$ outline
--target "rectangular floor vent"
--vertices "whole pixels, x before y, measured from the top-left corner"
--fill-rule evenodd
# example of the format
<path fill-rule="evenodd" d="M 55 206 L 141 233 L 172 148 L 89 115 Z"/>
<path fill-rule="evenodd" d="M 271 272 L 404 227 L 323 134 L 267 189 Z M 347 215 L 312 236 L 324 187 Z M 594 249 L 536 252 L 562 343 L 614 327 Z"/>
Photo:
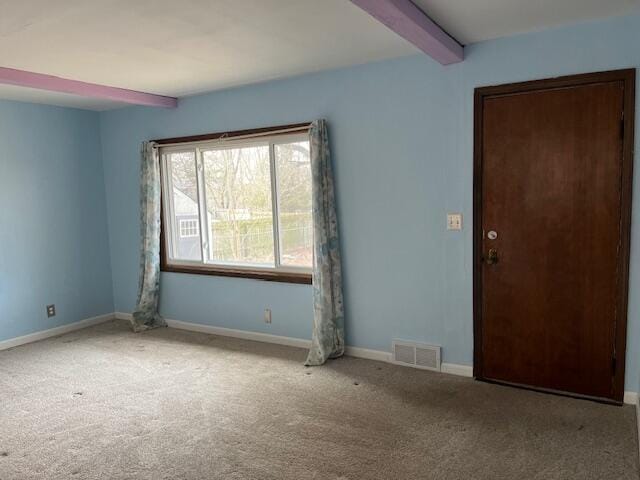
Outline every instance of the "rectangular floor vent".
<path fill-rule="evenodd" d="M 392 359 L 394 363 L 411 367 L 437 371 L 441 371 L 440 358 L 441 347 L 413 342 L 409 342 L 398 340 L 393 340 L 392 347 Z"/>

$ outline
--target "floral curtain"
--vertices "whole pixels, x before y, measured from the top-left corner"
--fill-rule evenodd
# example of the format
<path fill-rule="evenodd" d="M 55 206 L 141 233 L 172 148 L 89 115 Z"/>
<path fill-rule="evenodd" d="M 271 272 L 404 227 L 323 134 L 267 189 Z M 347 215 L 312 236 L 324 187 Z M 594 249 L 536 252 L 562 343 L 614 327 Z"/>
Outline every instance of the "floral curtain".
<path fill-rule="evenodd" d="M 314 316 L 313 322 L 312 343 L 305 365 L 321 365 L 329 358 L 340 357 L 344 352 L 344 315 L 341 266 L 333 177 L 330 155 L 326 120 L 313 121 L 310 131 L 310 147 L 312 178 L 312 204 L 314 243 L 313 286 Z"/>
<path fill-rule="evenodd" d="M 137 305 L 133 313 L 133 330 L 137 332 L 153 328 L 163 327 L 167 324 L 158 312 L 160 280 L 160 226 L 161 204 L 161 190 L 160 167 L 158 151 L 155 144 L 150 142 L 144 142 L 142 146 L 141 158 L 140 197 L 140 219 L 141 249 L 139 271 L 139 285 L 137 301 Z"/>

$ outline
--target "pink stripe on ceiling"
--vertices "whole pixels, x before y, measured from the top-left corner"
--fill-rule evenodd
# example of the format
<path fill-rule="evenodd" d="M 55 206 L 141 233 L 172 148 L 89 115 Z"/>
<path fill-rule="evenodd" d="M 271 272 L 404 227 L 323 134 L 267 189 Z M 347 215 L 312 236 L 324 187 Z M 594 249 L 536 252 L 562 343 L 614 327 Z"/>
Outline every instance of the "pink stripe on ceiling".
<path fill-rule="evenodd" d="M 464 57 L 464 48 L 458 42 L 432 20 L 421 10 L 409 0 L 350 0 L 355 4 L 395 32 L 442 64 L 446 65 L 463 61 Z"/>
<path fill-rule="evenodd" d="M 176 98 L 103 85 L 62 78 L 55 76 L 20 70 L 10 68 L 0 67 L 0 84 L 8 84 L 44 90 L 66 93 L 86 97 L 110 100 L 124 103 L 169 108 L 178 107 Z"/>

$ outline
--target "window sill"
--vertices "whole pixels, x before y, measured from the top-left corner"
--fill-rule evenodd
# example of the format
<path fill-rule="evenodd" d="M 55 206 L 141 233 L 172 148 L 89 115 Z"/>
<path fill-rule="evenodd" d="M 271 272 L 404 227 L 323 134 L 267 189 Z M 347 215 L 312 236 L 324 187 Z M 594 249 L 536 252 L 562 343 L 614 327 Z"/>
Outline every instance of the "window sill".
<path fill-rule="evenodd" d="M 312 284 L 312 273 L 296 272 L 271 271 L 262 269 L 234 268 L 215 266 L 170 265 L 165 264 L 161 266 L 161 271 L 167 272 L 229 277 L 256 279 L 268 281 L 301 284 Z"/>

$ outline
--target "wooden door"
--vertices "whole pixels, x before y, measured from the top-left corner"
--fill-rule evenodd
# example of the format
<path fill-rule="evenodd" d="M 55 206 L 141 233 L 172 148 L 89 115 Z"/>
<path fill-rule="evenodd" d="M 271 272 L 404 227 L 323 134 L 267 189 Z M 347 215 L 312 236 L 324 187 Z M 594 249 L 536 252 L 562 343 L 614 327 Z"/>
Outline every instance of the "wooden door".
<path fill-rule="evenodd" d="M 476 90 L 474 261 L 475 374 L 477 378 L 619 402 L 623 401 L 630 218 L 634 70 L 584 75 Z"/>

